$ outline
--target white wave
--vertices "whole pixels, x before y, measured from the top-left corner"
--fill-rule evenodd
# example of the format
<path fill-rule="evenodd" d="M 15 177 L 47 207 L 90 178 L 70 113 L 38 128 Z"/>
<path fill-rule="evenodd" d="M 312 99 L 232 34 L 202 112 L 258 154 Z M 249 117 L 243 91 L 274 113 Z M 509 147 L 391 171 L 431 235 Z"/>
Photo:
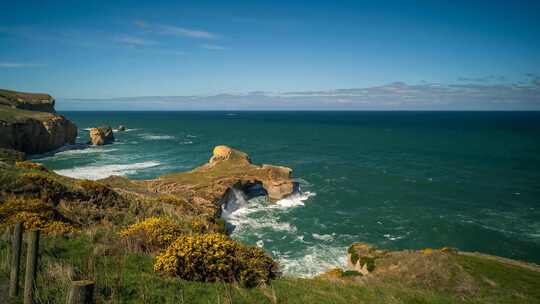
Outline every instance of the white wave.
<path fill-rule="evenodd" d="M 394 236 L 390 234 L 384 234 L 383 236 L 387 239 L 391 241 L 399 240 L 405 238 L 405 235 L 399 236 Z"/>
<path fill-rule="evenodd" d="M 126 129 L 123 131 L 120 132 L 128 132 L 132 131 L 141 130 L 137 128 L 128 129 L 130 128 Z M 119 130 L 115 128 L 113 128 L 112 131 L 114 132 L 118 132 Z M 89 130 L 93 128 L 85 128 L 82 130 L 91 131 Z"/>
<path fill-rule="evenodd" d="M 244 232 L 249 232 L 258 231 L 266 229 L 269 229 L 274 231 L 289 232 L 293 233 L 297 231 L 297 228 L 293 225 L 287 222 L 281 222 L 275 217 L 267 216 L 260 218 L 253 218 L 248 215 L 261 211 L 253 208 L 241 208 L 229 214 L 226 218 L 227 222 L 231 224 L 235 227 L 233 234 L 241 234 Z"/>
<path fill-rule="evenodd" d="M 116 164 L 97 166 L 91 166 L 77 167 L 69 169 L 54 170 L 58 174 L 74 178 L 81 178 L 95 180 L 105 178 L 113 175 L 122 176 L 135 173 L 139 170 L 157 166 L 161 164 L 158 162 L 152 161 L 143 162 L 130 164 Z"/>
<path fill-rule="evenodd" d="M 75 149 L 62 151 L 55 154 L 55 156 L 78 155 L 81 154 L 102 153 L 117 151 L 119 149 L 107 149 L 95 147 L 88 147 L 90 148 L 80 149 Z"/>
<path fill-rule="evenodd" d="M 147 134 L 141 134 L 141 137 L 146 140 L 163 140 L 174 139 L 174 136 L 168 135 L 159 135 L 151 134 L 145 133 Z"/>
<path fill-rule="evenodd" d="M 197 138 L 197 136 L 195 135 L 187 134 L 186 137 L 189 138 Z"/>
<path fill-rule="evenodd" d="M 321 244 L 317 244 L 317 245 L 306 248 L 306 250 L 295 254 L 295 256 L 288 252 L 284 253 L 274 251 L 273 253 L 281 267 L 281 269 L 285 275 L 303 277 L 312 277 L 336 267 L 340 267 L 342 268 L 346 266 L 346 247 L 334 247 Z"/>
<path fill-rule="evenodd" d="M 334 235 L 328 234 L 322 234 L 322 235 L 315 233 L 313 233 L 312 236 L 316 239 L 324 241 L 330 241 L 334 240 Z"/>
<path fill-rule="evenodd" d="M 316 195 L 316 193 L 312 193 L 312 192 L 307 191 L 305 192 L 298 192 L 284 198 L 276 202 L 276 205 L 285 208 L 287 208 L 299 206 L 304 206 L 304 201 L 308 200 L 311 197 Z"/>

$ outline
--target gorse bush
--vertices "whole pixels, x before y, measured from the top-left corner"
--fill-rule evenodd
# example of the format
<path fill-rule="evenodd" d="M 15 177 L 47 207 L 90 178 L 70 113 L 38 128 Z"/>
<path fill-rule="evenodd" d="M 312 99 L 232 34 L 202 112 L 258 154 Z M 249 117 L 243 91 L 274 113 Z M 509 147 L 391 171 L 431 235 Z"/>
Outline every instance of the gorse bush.
<path fill-rule="evenodd" d="M 231 282 L 238 282 L 247 287 L 253 287 L 278 277 L 277 264 L 261 249 L 243 245 L 219 233 L 197 235 L 184 235 L 176 240 L 160 255 L 156 257 L 154 267 L 155 271 L 161 272 L 188 280 L 208 282 L 216 281 Z"/>
<path fill-rule="evenodd" d="M 21 221 L 26 229 L 40 229 L 47 234 L 64 234 L 72 232 L 76 230 L 73 226 L 63 220 L 63 218 L 59 215 L 51 204 L 39 199 L 10 196 L 4 201 L 0 203 L 0 227 L 10 226 Z"/>
<path fill-rule="evenodd" d="M 152 252 L 165 248 L 184 233 L 183 227 L 169 219 L 160 217 L 151 217 L 132 225 L 125 229 L 121 230 L 119 234 L 126 242 L 129 249 L 133 251 Z"/>

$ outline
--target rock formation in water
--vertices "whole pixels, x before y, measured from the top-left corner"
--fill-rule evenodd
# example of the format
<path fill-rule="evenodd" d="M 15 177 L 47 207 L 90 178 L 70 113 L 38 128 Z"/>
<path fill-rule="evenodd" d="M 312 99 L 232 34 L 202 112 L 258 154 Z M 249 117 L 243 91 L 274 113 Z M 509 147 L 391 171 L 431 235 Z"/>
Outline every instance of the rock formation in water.
<path fill-rule="evenodd" d="M 50 96 L 46 94 L 37 94 L 0 90 L 0 148 L 12 149 L 30 154 L 42 153 L 54 150 L 66 144 L 74 144 L 77 134 L 77 128 L 75 124 L 64 117 L 55 113 L 54 106 L 54 99 Z"/>
<path fill-rule="evenodd" d="M 93 145 L 101 145 L 110 144 L 114 142 L 115 140 L 112 128 L 109 126 L 101 126 L 103 127 L 91 128 L 90 131 L 90 143 Z"/>
<path fill-rule="evenodd" d="M 187 204 L 214 216 L 219 216 L 234 191 L 248 193 L 250 189 L 260 188 L 262 193 L 268 196 L 271 201 L 276 201 L 292 194 L 295 189 L 296 184 L 291 177 L 292 170 L 290 168 L 268 165 L 254 165 L 247 154 L 226 146 L 218 146 L 214 148 L 213 154 L 208 163 L 196 168 L 191 171 L 164 175 L 152 180 L 130 180 L 120 177 L 111 177 L 101 181 L 111 187 L 129 191 L 140 196 L 148 196 L 165 195 Z"/>

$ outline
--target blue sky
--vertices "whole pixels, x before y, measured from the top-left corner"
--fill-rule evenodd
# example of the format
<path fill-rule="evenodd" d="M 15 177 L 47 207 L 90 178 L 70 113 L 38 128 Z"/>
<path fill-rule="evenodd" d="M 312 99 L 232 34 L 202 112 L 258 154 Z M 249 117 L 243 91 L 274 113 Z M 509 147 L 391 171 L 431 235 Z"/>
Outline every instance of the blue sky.
<path fill-rule="evenodd" d="M 237 1 L 65 1 L 0 1 L 0 87 L 24 91 L 46 92 L 56 97 L 59 110 L 82 109 L 154 109 L 158 110 L 207 109 L 378 109 L 386 110 L 417 109 L 488 109 L 505 110 L 540 109 L 540 1 Z"/>

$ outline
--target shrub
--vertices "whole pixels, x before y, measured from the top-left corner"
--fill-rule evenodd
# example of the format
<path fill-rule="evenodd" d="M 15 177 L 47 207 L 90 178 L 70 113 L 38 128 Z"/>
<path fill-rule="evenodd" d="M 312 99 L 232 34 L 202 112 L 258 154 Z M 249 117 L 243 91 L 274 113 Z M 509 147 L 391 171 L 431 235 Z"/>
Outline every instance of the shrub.
<path fill-rule="evenodd" d="M 120 231 L 119 233 L 122 238 L 127 242 L 129 249 L 134 251 L 153 252 L 167 247 L 185 231 L 182 226 L 166 218 L 156 217 L 152 217 L 132 225 L 127 228 Z"/>
<path fill-rule="evenodd" d="M 25 229 L 40 229 L 46 234 L 54 234 L 54 235 L 70 233 L 76 230 L 72 225 L 63 221 L 61 216 L 56 211 L 53 206 L 39 199 L 30 199 L 12 196 L 11 196 L 6 199 L 4 203 L 0 204 L 0 227 L 4 227 L 12 225 L 17 222 L 22 222 Z"/>
<path fill-rule="evenodd" d="M 183 235 L 171 244 L 164 253 L 156 257 L 154 267 L 155 271 L 161 272 L 188 280 L 208 282 L 215 281 L 238 282 L 247 287 L 253 287 L 277 277 L 277 264 L 259 248 L 242 245 L 222 234 L 211 233 L 199 235 Z"/>
<path fill-rule="evenodd" d="M 24 161 L 25 159 L 25 153 L 9 149 L 0 148 L 0 161 L 2 161 L 7 163 L 12 164 L 17 161 Z"/>
<path fill-rule="evenodd" d="M 350 259 L 352 263 L 352 264 L 356 264 L 360 257 L 359 256 L 356 251 L 353 244 L 348 248 L 348 252 L 351 256 Z"/>
<path fill-rule="evenodd" d="M 340 268 L 333 268 L 319 275 L 318 277 L 325 279 L 343 281 L 341 280 L 351 281 L 363 276 L 360 272 L 353 270 L 344 270 Z"/>
<path fill-rule="evenodd" d="M 47 168 L 40 164 L 29 161 L 18 161 L 15 163 L 16 167 L 24 169 L 35 170 L 39 171 L 48 172 Z"/>
<path fill-rule="evenodd" d="M 360 260 L 360 266 L 363 267 L 366 265 L 367 265 L 366 267 L 369 272 L 372 272 L 375 268 L 375 258 L 371 257 L 367 257 L 363 256 L 364 257 L 360 257 L 359 262 Z"/>
<path fill-rule="evenodd" d="M 435 250 L 431 248 L 424 248 L 426 249 L 422 249 L 421 252 L 426 255 L 427 255 L 431 254 L 435 252 Z"/>
<path fill-rule="evenodd" d="M 111 195 L 114 195 L 114 191 L 105 185 L 101 183 L 96 181 L 83 179 L 83 180 L 78 181 L 78 185 L 84 190 L 86 194 L 92 197 L 96 197 L 105 198 Z"/>
<path fill-rule="evenodd" d="M 364 265 L 368 271 L 368 272 L 372 272 L 375 268 L 375 261 L 386 254 L 386 251 L 382 250 L 379 250 L 372 246 L 365 243 L 360 242 L 352 244 L 349 248 L 348 252 L 350 256 L 350 261 L 353 265 L 357 265 L 358 262 L 363 269 Z"/>
<path fill-rule="evenodd" d="M 22 181 L 26 188 L 27 186 L 30 192 L 39 192 L 39 195 L 42 199 L 56 202 L 66 193 L 67 189 L 63 184 L 52 178 L 46 174 L 42 173 L 34 172 L 28 172 L 23 174 L 22 175 Z"/>
<path fill-rule="evenodd" d="M 342 276 L 343 277 L 358 277 L 363 275 L 359 272 L 354 270 L 346 270 L 348 271 L 343 271 Z"/>
<path fill-rule="evenodd" d="M 218 218 L 214 218 L 206 216 L 204 217 L 196 217 L 191 220 L 191 228 L 193 232 L 198 233 L 220 233 L 225 234 L 227 233 L 227 229 L 225 220 Z"/>
<path fill-rule="evenodd" d="M 77 185 L 83 190 L 82 193 L 87 201 L 92 204 L 96 207 L 101 209 L 108 208 L 126 208 L 129 206 L 128 202 L 119 195 L 116 191 L 104 184 L 96 181 L 84 179 L 77 181 Z"/>

